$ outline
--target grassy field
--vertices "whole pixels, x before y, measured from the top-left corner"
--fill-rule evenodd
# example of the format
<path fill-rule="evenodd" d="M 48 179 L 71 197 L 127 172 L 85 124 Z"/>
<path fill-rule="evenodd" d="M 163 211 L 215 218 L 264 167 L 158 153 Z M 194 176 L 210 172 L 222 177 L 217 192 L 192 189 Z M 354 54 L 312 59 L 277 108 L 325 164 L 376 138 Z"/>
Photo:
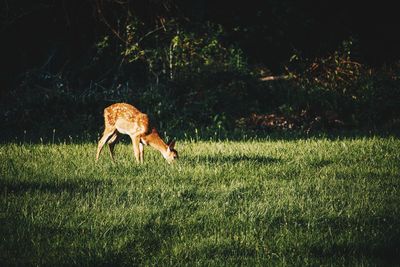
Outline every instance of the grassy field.
<path fill-rule="evenodd" d="M 180 154 L 179 163 L 171 165 L 165 163 L 160 154 L 150 148 L 145 148 L 145 165 L 134 164 L 130 145 L 121 144 L 116 147 L 116 164 L 111 163 L 107 150 L 103 151 L 98 165 L 94 163 L 96 144 L 0 144 L 0 265 L 97 265 L 160 265 L 208 265 L 222 266 L 229 265 L 395 265 L 400 263 L 400 139 L 379 137 L 336 140 L 320 139 L 280 140 L 201 142 L 178 142 L 176 147 Z"/>

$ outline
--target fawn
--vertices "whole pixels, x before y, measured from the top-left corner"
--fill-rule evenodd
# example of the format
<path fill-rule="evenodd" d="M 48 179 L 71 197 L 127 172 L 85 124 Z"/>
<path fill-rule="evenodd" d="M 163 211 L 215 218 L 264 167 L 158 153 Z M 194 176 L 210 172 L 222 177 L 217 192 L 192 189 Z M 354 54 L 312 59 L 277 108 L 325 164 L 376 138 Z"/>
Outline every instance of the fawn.
<path fill-rule="evenodd" d="M 178 152 L 174 149 L 175 141 L 172 141 L 167 145 L 160 137 L 156 129 L 154 128 L 150 131 L 148 116 L 140 111 L 132 105 L 124 103 L 116 103 L 104 109 L 104 115 L 105 127 L 102 138 L 99 140 L 96 157 L 96 162 L 97 162 L 101 151 L 106 142 L 108 142 L 111 158 L 114 162 L 114 147 L 118 138 L 119 134 L 125 134 L 130 136 L 133 146 L 134 155 L 138 163 L 143 163 L 144 157 L 144 145 L 149 145 L 158 150 L 167 161 L 169 163 L 171 163 L 178 158 Z"/>

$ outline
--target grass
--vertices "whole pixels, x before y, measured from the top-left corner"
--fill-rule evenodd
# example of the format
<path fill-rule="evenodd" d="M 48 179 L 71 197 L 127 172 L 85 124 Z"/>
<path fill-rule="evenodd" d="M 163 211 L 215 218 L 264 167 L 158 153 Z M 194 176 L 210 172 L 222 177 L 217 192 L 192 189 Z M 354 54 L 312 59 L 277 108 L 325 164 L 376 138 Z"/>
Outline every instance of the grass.
<path fill-rule="evenodd" d="M 373 137 L 337 140 L 312 138 L 286 141 L 263 140 L 240 142 L 225 141 L 217 142 L 177 142 L 177 148 L 181 157 L 178 164 L 168 165 L 157 151 L 145 148 L 145 165 L 134 164 L 130 145 L 122 144 L 116 147 L 117 164 L 112 164 L 105 149 L 98 164 L 94 164 L 95 144 L 0 144 L 0 265 L 97 265 L 190 265 L 212 266 L 239 265 L 393 265 L 400 263 L 400 139 Z"/>

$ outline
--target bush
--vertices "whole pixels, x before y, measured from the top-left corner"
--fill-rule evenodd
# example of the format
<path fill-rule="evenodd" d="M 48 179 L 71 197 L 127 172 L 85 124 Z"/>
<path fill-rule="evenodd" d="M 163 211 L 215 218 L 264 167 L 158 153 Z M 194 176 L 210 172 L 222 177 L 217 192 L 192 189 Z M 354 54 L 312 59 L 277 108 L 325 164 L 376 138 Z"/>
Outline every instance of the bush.
<path fill-rule="evenodd" d="M 257 131 L 268 132 L 273 130 L 300 131 L 343 129 L 386 130 L 395 131 L 400 128 L 400 63 L 392 66 L 379 69 L 371 69 L 353 60 L 348 41 L 339 50 L 326 57 L 309 60 L 295 55 L 287 65 L 287 74 L 284 79 L 265 82 L 261 81 L 256 67 L 249 64 L 240 48 L 225 41 L 223 27 L 207 23 L 201 30 L 192 31 L 172 22 L 161 32 L 146 32 L 144 24 L 133 20 L 124 34 L 128 42 L 122 46 L 116 38 L 111 36 L 102 37 L 78 66 L 71 66 L 62 72 L 54 73 L 46 67 L 25 72 L 20 78 L 20 84 L 10 90 L 1 101 L 1 114 L 5 129 L 1 136 L 5 139 L 20 135 L 31 137 L 55 136 L 55 130 L 58 138 L 83 138 L 95 139 L 102 130 L 104 108 L 114 102 L 129 102 L 151 116 L 153 124 L 163 132 L 180 136 L 195 135 L 226 137 L 236 132 Z M 141 38 L 136 37 L 138 32 L 145 35 Z"/>

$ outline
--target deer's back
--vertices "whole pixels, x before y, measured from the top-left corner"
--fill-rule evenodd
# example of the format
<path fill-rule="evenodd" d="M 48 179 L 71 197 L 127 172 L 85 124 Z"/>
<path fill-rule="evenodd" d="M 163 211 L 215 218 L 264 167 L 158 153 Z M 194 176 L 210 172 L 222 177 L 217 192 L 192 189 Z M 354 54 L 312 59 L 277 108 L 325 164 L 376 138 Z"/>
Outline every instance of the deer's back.
<path fill-rule="evenodd" d="M 123 121 L 131 124 L 142 129 L 147 132 L 148 126 L 148 119 L 147 115 L 139 111 L 138 109 L 131 105 L 126 103 L 118 103 L 111 105 L 104 110 L 104 117 L 106 124 L 111 125 L 115 125 L 117 121 Z"/>

